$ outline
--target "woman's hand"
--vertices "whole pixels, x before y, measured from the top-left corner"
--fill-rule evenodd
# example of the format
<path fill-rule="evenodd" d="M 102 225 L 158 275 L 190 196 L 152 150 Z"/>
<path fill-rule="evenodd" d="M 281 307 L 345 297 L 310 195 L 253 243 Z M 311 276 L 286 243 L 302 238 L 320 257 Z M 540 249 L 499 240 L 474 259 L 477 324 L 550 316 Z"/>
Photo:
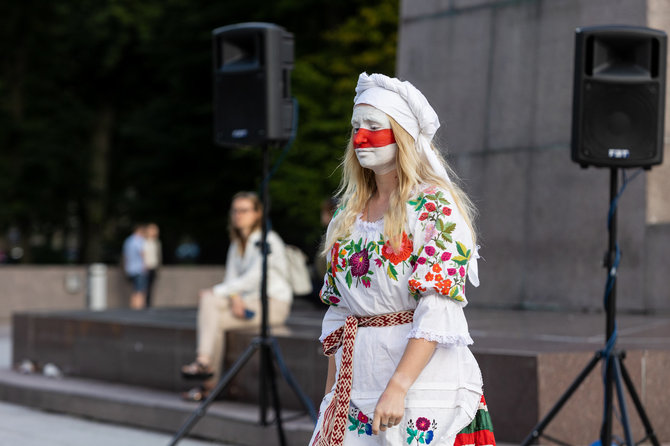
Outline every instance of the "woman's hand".
<path fill-rule="evenodd" d="M 404 413 L 405 396 L 434 353 L 437 343 L 423 339 L 411 338 L 408 342 L 403 355 L 385 390 L 379 398 L 373 417 L 372 431 L 375 435 L 400 423 Z"/>
<path fill-rule="evenodd" d="M 374 411 L 372 429 L 373 434 L 377 435 L 380 430 L 383 431 L 400 423 L 404 414 L 406 390 L 392 380 L 391 380 L 379 399 Z"/>
<path fill-rule="evenodd" d="M 232 313 L 234 317 L 241 319 L 246 319 L 245 311 L 246 309 L 244 302 L 239 295 L 230 295 L 230 304 Z"/>

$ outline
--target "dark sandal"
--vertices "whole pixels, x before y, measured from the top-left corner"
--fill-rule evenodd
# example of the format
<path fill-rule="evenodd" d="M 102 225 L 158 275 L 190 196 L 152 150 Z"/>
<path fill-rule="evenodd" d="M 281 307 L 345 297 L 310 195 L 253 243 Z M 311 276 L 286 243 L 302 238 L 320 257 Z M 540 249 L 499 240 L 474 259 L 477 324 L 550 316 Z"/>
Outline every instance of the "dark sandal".
<path fill-rule="evenodd" d="M 213 376 L 213 371 L 210 366 L 205 365 L 197 361 L 192 362 L 192 363 L 182 366 L 181 371 L 182 377 L 186 379 L 207 379 Z"/>
<path fill-rule="evenodd" d="M 209 390 L 204 388 L 200 386 L 201 387 L 196 387 L 192 388 L 186 392 L 182 392 L 181 396 L 183 400 L 193 402 L 198 402 L 202 401 L 207 398 L 210 392 Z"/>

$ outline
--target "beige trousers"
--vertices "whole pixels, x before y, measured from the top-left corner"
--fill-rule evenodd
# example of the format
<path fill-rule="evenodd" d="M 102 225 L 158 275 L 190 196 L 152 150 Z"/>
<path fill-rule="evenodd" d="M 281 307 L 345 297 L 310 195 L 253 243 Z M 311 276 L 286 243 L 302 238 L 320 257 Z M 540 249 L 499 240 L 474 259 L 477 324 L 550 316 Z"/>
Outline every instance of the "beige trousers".
<path fill-rule="evenodd" d="M 222 364 L 224 357 L 225 342 L 224 335 L 226 330 L 259 327 L 261 320 L 261 303 L 260 299 L 245 301 L 245 307 L 255 313 L 252 319 L 239 319 L 233 315 L 228 297 L 223 297 L 208 293 L 200 299 L 197 318 L 197 355 L 210 358 L 210 363 L 215 375 L 209 381 L 216 383 L 221 376 Z M 290 312 L 290 302 L 276 300 L 269 298 L 268 303 L 268 324 L 273 325 L 279 325 L 284 323 Z"/>

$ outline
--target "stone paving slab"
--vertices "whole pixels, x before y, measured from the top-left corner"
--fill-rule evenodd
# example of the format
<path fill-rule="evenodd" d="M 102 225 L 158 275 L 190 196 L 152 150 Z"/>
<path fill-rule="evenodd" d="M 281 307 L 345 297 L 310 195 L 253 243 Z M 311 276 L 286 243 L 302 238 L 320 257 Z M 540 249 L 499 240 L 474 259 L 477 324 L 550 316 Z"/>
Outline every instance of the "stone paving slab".
<path fill-rule="evenodd" d="M 171 440 L 171 435 L 144 429 L 140 429 L 100 422 L 80 417 L 76 417 L 0 402 L 0 446 L 92 446 L 165 446 Z M 233 445 L 186 438 L 179 442 L 179 446 L 235 446 Z"/>
<path fill-rule="evenodd" d="M 484 309 L 465 307 L 471 335 L 476 342 L 471 348 L 476 352 L 489 351 L 527 353 L 569 352 L 574 351 L 594 351 L 603 348 L 605 344 L 605 329 L 606 315 L 602 313 L 573 313 L 553 311 L 517 311 Z M 624 313 L 617 315 L 618 337 L 618 348 L 627 349 L 670 350 L 670 314 L 649 315 Z"/>

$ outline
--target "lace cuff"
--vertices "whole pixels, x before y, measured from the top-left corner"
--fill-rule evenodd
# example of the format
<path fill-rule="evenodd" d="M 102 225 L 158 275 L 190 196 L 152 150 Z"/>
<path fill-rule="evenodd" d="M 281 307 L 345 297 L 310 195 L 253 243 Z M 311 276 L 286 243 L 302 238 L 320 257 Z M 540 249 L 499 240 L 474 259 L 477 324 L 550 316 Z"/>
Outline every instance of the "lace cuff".
<path fill-rule="evenodd" d="M 473 341 L 470 336 L 467 323 L 461 303 L 432 291 L 428 291 L 419 301 L 415 311 L 413 325 L 408 338 L 423 338 L 432 341 L 437 341 L 440 345 L 445 347 L 471 345 Z"/>
<path fill-rule="evenodd" d="M 413 328 L 406 337 L 409 339 L 414 338 L 430 340 L 438 343 L 438 347 L 465 346 L 473 344 L 474 342 L 468 333 L 463 334 L 461 333 L 449 333 L 426 330 L 418 328 Z"/>

